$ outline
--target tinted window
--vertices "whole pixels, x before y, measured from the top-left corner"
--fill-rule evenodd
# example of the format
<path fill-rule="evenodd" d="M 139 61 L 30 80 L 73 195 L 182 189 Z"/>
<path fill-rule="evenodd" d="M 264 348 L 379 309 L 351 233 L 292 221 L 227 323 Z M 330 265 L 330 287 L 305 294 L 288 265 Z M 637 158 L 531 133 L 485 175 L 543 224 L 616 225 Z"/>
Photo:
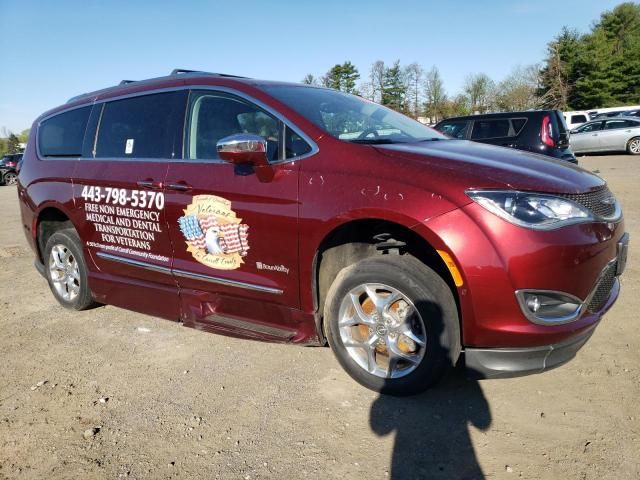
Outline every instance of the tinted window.
<path fill-rule="evenodd" d="M 42 122 L 38 130 L 39 137 L 38 139 L 40 154 L 45 157 L 79 157 L 82 153 L 82 146 L 87 123 L 91 110 L 92 106 L 87 106 L 56 115 Z"/>
<path fill-rule="evenodd" d="M 577 133 L 583 133 L 600 130 L 602 126 L 602 122 L 593 122 L 595 123 L 590 123 L 582 126 L 577 129 L 576 130 Z"/>
<path fill-rule="evenodd" d="M 584 123 L 588 120 L 587 119 L 585 115 L 575 115 L 571 116 L 571 122 L 569 122 L 573 124 L 580 123 Z"/>
<path fill-rule="evenodd" d="M 189 117 L 189 144 L 187 157 L 191 159 L 218 159 L 216 144 L 219 140 L 230 135 L 245 133 L 260 135 L 267 140 L 268 150 L 268 156 L 271 161 L 278 160 L 278 150 L 280 135 L 280 121 L 254 105 L 234 97 L 222 94 L 201 92 L 192 94 Z"/>
<path fill-rule="evenodd" d="M 511 121 L 513 129 L 513 134 L 515 135 L 519 135 L 522 130 L 527 122 L 527 118 L 512 118 Z"/>
<path fill-rule="evenodd" d="M 608 129 L 613 129 L 632 128 L 637 126 L 639 125 L 635 122 L 628 120 L 610 120 L 605 123 L 605 129 L 610 130 Z"/>
<path fill-rule="evenodd" d="M 175 158 L 180 156 L 184 106 L 185 92 L 181 91 L 136 97 L 105 103 L 100 122 L 95 156 L 103 158 Z"/>
<path fill-rule="evenodd" d="M 308 153 L 311 151 L 311 147 L 308 143 L 292 130 L 287 126 L 285 137 L 285 158 L 292 158 L 300 156 Z"/>
<path fill-rule="evenodd" d="M 448 121 L 442 123 L 436 128 L 443 133 L 451 137 L 459 139 L 464 139 L 466 136 L 467 128 L 469 124 L 469 121 Z"/>
<path fill-rule="evenodd" d="M 472 140 L 493 138 L 500 137 L 505 137 L 509 136 L 509 119 L 492 119 L 490 120 L 478 120 L 474 122 L 471 138 Z"/>

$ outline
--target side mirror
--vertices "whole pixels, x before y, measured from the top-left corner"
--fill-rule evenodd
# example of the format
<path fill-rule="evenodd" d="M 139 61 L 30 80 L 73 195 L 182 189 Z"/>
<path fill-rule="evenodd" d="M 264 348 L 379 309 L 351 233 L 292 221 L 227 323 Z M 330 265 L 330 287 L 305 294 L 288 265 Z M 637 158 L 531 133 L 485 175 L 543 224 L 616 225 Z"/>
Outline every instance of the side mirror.
<path fill-rule="evenodd" d="M 237 165 L 247 165 L 259 167 L 268 165 L 267 150 L 267 140 L 260 136 L 252 134 L 235 134 L 224 138 L 218 141 L 216 146 L 219 158 L 225 161 Z"/>
<path fill-rule="evenodd" d="M 253 171 L 260 182 L 269 182 L 273 180 L 275 175 L 275 169 L 269 164 L 267 150 L 267 140 L 260 136 L 253 134 L 235 134 L 219 140 L 216 145 L 218 156 L 223 160 L 236 166 L 236 173 L 240 175 L 247 175 Z"/>

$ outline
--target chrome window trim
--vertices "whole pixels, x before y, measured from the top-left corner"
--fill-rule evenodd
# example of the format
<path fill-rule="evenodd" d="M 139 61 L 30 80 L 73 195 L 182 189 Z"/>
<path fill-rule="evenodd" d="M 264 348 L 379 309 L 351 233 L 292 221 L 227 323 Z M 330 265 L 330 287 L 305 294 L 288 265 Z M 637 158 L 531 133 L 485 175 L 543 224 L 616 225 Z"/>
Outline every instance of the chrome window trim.
<path fill-rule="evenodd" d="M 515 291 L 516 298 L 523 314 L 530 321 L 535 324 L 548 326 L 555 325 L 560 325 L 577 321 L 581 318 L 596 293 L 600 283 L 607 272 L 616 262 L 618 258 L 614 258 L 608 262 L 599 274 L 590 292 L 584 301 L 574 295 L 561 291 L 537 289 L 520 289 Z M 574 314 L 561 317 L 557 317 L 557 320 L 546 320 L 537 316 L 527 308 L 525 297 L 526 293 L 553 294 L 559 294 L 575 300 L 580 305 Z"/>
<path fill-rule="evenodd" d="M 296 157 L 282 159 L 269 164 L 276 165 L 299 161 L 310 157 L 319 152 L 319 146 L 295 124 L 278 111 L 250 95 L 230 87 L 198 84 L 191 84 L 178 87 L 166 87 L 153 89 L 116 96 L 98 100 L 96 96 L 84 103 L 59 110 L 39 119 L 37 125 L 36 152 L 38 159 L 42 161 L 57 160 L 83 160 L 116 161 L 138 161 L 173 162 L 180 163 L 185 162 L 192 163 L 226 163 L 217 159 L 205 160 L 192 159 L 150 158 L 117 158 L 75 157 L 42 157 L 39 150 L 39 132 L 41 123 L 55 116 L 77 109 L 140 96 L 184 90 L 195 91 L 215 91 L 234 95 L 246 101 L 254 104 L 272 115 L 282 122 L 297 134 L 311 146 L 311 151 L 303 155 Z M 100 128 L 96 128 L 96 142 Z M 183 132 L 182 144 L 184 150 L 184 136 L 186 132 Z M 190 98 L 188 97 L 187 102 L 187 107 Z"/>
<path fill-rule="evenodd" d="M 270 287 L 218 277 L 165 267 L 129 258 L 111 254 L 105 252 L 99 251 L 96 256 L 103 259 L 111 261 L 141 268 L 148 270 L 167 274 L 171 274 L 180 277 L 205 281 L 216 284 L 241 288 L 249 290 L 280 295 L 283 294 L 283 290 L 276 288 Z"/>

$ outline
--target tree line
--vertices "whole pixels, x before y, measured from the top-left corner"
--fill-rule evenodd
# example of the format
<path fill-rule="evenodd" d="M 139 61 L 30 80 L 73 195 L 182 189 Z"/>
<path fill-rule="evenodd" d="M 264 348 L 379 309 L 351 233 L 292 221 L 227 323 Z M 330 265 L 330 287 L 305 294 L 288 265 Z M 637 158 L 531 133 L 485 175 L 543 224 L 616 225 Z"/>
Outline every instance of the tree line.
<path fill-rule="evenodd" d="M 0 130 L 0 157 L 6 154 L 20 153 L 22 150 L 19 144 L 27 144 L 29 133 L 29 129 L 24 130 L 19 134 L 15 134 L 6 129 L 6 127 L 2 127 Z"/>
<path fill-rule="evenodd" d="M 325 75 L 318 77 L 308 73 L 301 81 L 306 84 L 319 85 L 354 94 L 382 104 L 416 118 L 423 117 L 432 123 L 447 117 L 496 111 L 514 111 L 538 108 L 556 108 L 561 110 L 590 109 L 640 103 L 640 5 L 626 1 L 610 11 L 604 12 L 588 33 L 584 34 L 565 28 L 547 46 L 547 53 L 543 63 L 514 67 L 506 78 L 496 81 L 483 72 L 469 74 L 466 78 L 461 93 L 449 94 L 437 66 L 426 68 L 417 63 L 402 65 L 398 59 L 390 65 L 380 60 L 373 63 L 363 77 L 351 61 L 334 65 Z"/>

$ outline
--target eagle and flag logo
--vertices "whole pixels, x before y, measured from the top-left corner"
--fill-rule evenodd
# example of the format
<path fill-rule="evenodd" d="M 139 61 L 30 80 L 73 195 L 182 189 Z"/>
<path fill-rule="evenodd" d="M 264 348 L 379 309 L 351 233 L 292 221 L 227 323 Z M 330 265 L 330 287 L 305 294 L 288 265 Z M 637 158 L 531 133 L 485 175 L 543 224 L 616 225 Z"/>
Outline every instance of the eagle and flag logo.
<path fill-rule="evenodd" d="M 231 208 L 231 202 L 223 198 L 211 195 L 198 195 L 193 197 L 192 202 L 184 211 L 184 215 L 178 219 L 178 223 L 187 245 L 187 249 L 197 261 L 212 268 L 227 270 L 237 269 L 244 263 L 243 259 L 249 252 L 248 234 L 249 226 L 242 223 L 242 219 L 238 218 Z"/>

